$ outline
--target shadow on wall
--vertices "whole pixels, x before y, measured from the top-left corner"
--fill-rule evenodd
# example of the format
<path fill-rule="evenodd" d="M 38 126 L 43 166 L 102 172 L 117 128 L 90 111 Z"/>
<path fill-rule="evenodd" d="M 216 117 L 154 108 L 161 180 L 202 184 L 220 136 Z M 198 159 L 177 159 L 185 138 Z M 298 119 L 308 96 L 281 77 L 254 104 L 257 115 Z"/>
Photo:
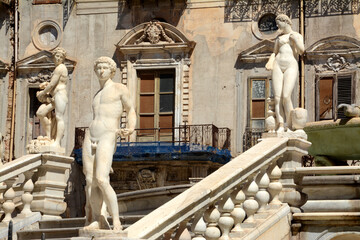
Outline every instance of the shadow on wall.
<path fill-rule="evenodd" d="M 126 1 L 119 1 L 118 6 L 118 24 L 115 30 L 128 29 L 145 22 L 148 22 L 155 19 L 162 22 L 166 22 L 175 26 L 177 25 L 186 7 L 186 0 L 148 0 L 132 1 L 128 0 Z"/>

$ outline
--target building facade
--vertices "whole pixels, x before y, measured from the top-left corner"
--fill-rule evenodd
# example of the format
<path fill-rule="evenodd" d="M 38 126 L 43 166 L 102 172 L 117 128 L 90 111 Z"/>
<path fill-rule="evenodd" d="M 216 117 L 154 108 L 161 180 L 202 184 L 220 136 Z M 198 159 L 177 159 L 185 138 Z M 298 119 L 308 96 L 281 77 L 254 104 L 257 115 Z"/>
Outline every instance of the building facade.
<path fill-rule="evenodd" d="M 288 15 L 292 20 L 292 29 L 303 34 L 306 52 L 299 62 L 299 79 L 292 96 L 294 105 L 305 107 L 308 111 L 309 121 L 337 118 L 336 107 L 338 103 L 351 103 L 360 104 L 360 94 L 357 89 L 359 77 L 360 31 L 360 1 L 324 0 L 320 1 L 222 0 L 136 0 L 108 1 L 68 0 L 26 1 L 20 0 L 12 2 L 1 1 L 0 9 L 1 13 L 0 86 L 1 95 L 0 114 L 0 131 L 4 137 L 6 158 L 17 158 L 25 154 L 27 143 L 42 133 L 35 113 L 38 106 L 36 92 L 40 83 L 49 79 L 54 66 L 51 60 L 51 51 L 61 45 L 67 52 L 66 63 L 69 73 L 68 93 L 69 101 L 67 111 L 66 132 L 62 144 L 66 149 L 66 154 L 70 155 L 75 145 L 75 129 L 88 126 L 92 119 L 91 100 L 100 87 L 92 67 L 94 60 L 101 56 L 109 56 L 117 62 L 117 69 L 114 81 L 126 84 L 130 91 L 138 116 L 138 132 L 125 141 L 139 142 L 148 141 L 164 141 L 178 136 L 172 129 L 185 125 L 212 124 L 231 129 L 231 152 L 234 157 L 247 148 L 249 138 L 254 133 L 263 131 L 268 104 L 266 99 L 271 97 L 271 72 L 265 70 L 265 65 L 273 49 L 274 40 L 278 34 L 274 18 L 281 13 Z M 161 135 L 153 133 L 159 128 L 164 130 Z M 122 120 L 124 126 L 126 122 L 125 116 Z"/>

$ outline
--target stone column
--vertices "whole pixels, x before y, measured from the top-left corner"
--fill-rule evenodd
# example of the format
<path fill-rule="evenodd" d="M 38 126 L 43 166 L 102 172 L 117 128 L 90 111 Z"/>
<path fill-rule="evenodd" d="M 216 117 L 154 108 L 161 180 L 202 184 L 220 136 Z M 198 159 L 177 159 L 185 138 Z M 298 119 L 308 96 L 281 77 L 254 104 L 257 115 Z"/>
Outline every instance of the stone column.
<path fill-rule="evenodd" d="M 69 170 L 74 159 L 75 158 L 51 154 L 42 154 L 42 163 L 34 177 L 35 186 L 33 193 L 33 200 L 31 206 L 32 211 L 40 211 L 43 215 L 43 219 L 59 219 L 61 214 L 66 210 L 67 205 L 64 201 L 64 191 L 67 186 L 67 182 L 69 177 Z"/>
<path fill-rule="evenodd" d="M 295 168 L 302 166 L 302 156 L 308 154 L 307 149 L 310 147 L 311 143 L 305 140 L 297 138 L 290 138 L 287 145 L 287 150 L 284 155 L 278 162 L 281 167 L 282 175 L 280 181 L 283 186 L 282 190 L 279 195 L 280 201 L 288 203 L 291 207 L 292 212 L 300 212 L 300 207 L 306 202 L 307 198 L 306 194 L 302 193 L 302 175 L 295 173 Z"/>

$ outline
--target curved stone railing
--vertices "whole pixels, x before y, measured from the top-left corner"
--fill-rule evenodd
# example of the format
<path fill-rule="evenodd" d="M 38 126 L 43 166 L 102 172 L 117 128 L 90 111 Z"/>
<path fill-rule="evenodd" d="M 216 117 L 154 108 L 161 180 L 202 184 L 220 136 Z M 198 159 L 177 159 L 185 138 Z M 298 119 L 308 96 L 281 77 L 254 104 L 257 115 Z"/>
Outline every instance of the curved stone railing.
<path fill-rule="evenodd" d="M 19 216 L 24 217 L 31 215 L 35 211 L 41 212 L 45 217 L 56 218 L 61 218 L 60 216 L 66 209 L 66 204 L 64 201 L 64 191 L 67 185 L 68 173 L 73 158 L 48 154 L 32 154 L 27 155 L 5 164 L 0 167 L 0 192 L 2 195 L 2 201 L 1 210 L 5 215 L 1 223 L 7 223 L 12 219 L 16 205 L 22 205 L 22 210 Z M 14 200 L 21 194 L 21 203 L 17 204 Z M 18 195 L 16 191 L 19 191 Z"/>
<path fill-rule="evenodd" d="M 301 157 L 307 153 L 306 149 L 310 146 L 309 142 L 297 139 L 279 138 L 268 138 L 234 159 L 192 187 L 146 216 L 126 229 L 127 234 L 129 238 L 150 239 L 156 239 L 160 237 L 164 239 L 178 239 L 188 224 L 191 224 L 191 230 L 195 235 L 194 239 L 198 240 L 209 239 L 228 239 L 229 235 L 244 236 L 242 226 L 246 225 L 255 227 L 254 215 L 266 211 L 271 208 L 280 207 L 284 201 L 294 208 L 301 206 L 305 201 L 298 181 L 302 180 L 295 175 L 295 168 L 301 166 Z"/>

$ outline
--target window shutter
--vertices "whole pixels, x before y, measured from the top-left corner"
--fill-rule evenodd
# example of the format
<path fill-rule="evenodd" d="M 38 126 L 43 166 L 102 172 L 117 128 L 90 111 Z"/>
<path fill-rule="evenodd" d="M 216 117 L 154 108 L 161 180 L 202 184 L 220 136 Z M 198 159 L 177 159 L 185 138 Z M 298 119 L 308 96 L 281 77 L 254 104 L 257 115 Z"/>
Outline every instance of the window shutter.
<path fill-rule="evenodd" d="M 338 81 L 337 98 L 337 105 L 344 103 L 346 104 L 350 104 L 352 103 L 351 101 L 352 97 L 351 95 L 352 89 L 352 85 L 351 87 L 352 80 L 351 76 L 344 76 L 342 77 L 338 77 Z M 344 111 L 339 111 L 337 115 L 337 118 L 346 118 L 343 112 Z"/>

